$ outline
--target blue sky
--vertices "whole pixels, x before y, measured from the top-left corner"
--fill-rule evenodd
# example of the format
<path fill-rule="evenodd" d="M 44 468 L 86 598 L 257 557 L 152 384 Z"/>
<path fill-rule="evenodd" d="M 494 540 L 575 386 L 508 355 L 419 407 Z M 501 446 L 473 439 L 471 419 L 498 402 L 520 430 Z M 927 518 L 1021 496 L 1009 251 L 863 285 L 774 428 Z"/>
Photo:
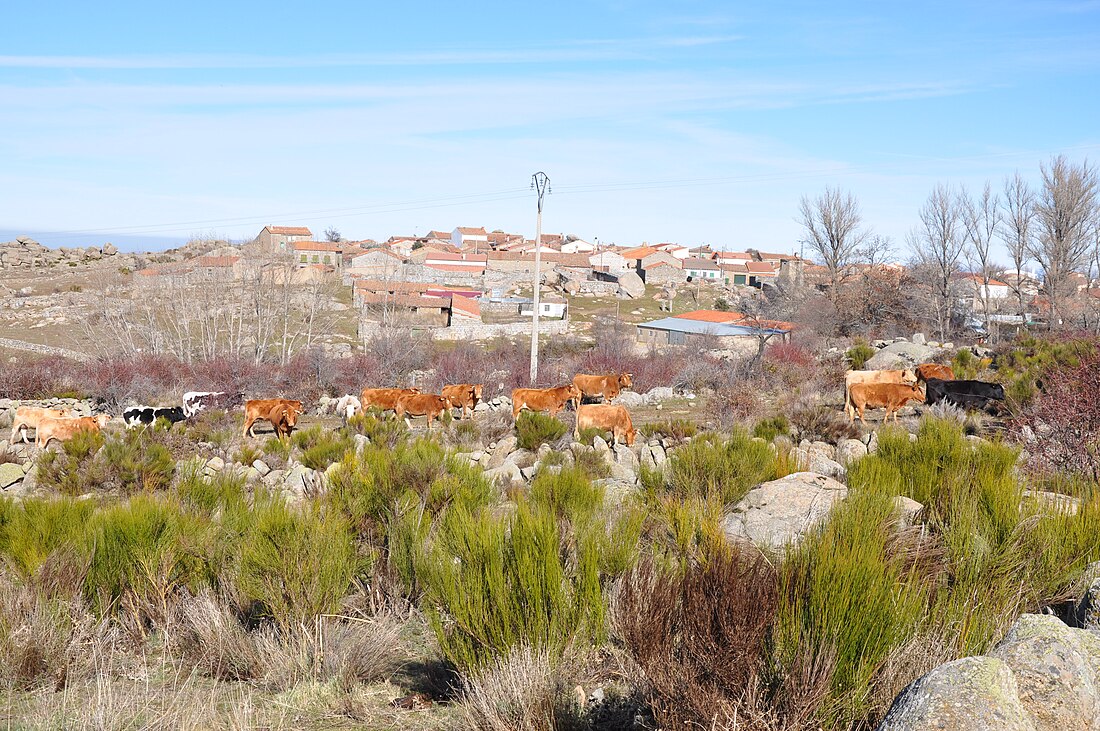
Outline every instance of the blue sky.
<path fill-rule="evenodd" d="M 545 212 L 545 230 L 622 243 L 673 241 L 790 251 L 801 235 L 794 218 L 799 198 L 832 183 L 858 195 L 868 222 L 901 245 L 927 193 L 939 181 L 978 186 L 1019 169 L 1034 179 L 1040 161 L 1059 151 L 1074 159 L 1100 158 L 1100 2 L 750 3 L 671 2 L 445 3 L 314 2 L 289 5 L 222 1 L 163 4 L 143 2 L 16 4 L 4 10 L 6 33 L 0 52 L 0 233 L 29 231 L 45 243 L 184 240 L 193 234 L 250 237 L 266 223 L 335 226 L 352 239 L 481 225 L 534 235 L 533 171 L 545 170 L 553 181 Z"/>

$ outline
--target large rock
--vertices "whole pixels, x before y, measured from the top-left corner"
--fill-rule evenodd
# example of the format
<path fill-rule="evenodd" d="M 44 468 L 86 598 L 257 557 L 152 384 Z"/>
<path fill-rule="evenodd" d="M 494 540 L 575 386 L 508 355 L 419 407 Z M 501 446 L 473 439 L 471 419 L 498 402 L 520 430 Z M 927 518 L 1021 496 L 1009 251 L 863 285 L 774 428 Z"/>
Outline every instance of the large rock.
<path fill-rule="evenodd" d="M 851 466 L 853 462 L 868 454 L 867 446 L 861 441 L 854 439 L 841 439 L 838 443 L 836 449 L 836 461 L 846 468 Z"/>
<path fill-rule="evenodd" d="M 487 459 L 482 459 L 481 464 L 487 469 L 494 469 L 500 467 L 511 453 L 515 450 L 518 442 L 517 438 L 513 435 L 509 435 L 500 440 L 497 444 L 490 452 Z"/>
<path fill-rule="evenodd" d="M 1098 693 L 1096 672 L 1100 663 L 1100 638 L 1086 631 L 1071 629 L 1055 616 L 1022 615 L 990 655 L 1003 661 L 1011 669 L 1016 681 L 1019 699 L 1039 730 L 1090 730 L 1100 728 L 1100 697 Z"/>
<path fill-rule="evenodd" d="M 934 729 L 1006 729 L 1026 731 L 1097 731 L 1100 727 L 1100 637 L 1091 631 L 1071 629 L 1054 616 L 1022 615 L 989 656 L 966 658 L 942 665 L 911 684 L 896 698 L 878 731 L 922 731 Z"/>
<path fill-rule="evenodd" d="M 4 489 L 24 479 L 24 469 L 20 464 L 8 462 L 0 464 L 0 488 Z"/>
<path fill-rule="evenodd" d="M 931 359 L 935 352 L 933 348 L 924 345 L 902 341 L 894 343 L 881 349 L 865 363 L 864 369 L 874 370 L 912 368 Z"/>
<path fill-rule="evenodd" d="M 1016 681 L 1008 665 L 999 659 L 983 657 L 969 657 L 942 665 L 909 685 L 897 698 L 880 726 L 878 731 L 942 731 L 946 730 L 971 731 L 1037 731 L 1018 696 Z"/>
<path fill-rule="evenodd" d="M 507 461 L 495 468 L 486 470 L 484 474 L 489 481 L 495 484 L 507 486 L 515 482 L 523 482 L 523 476 L 521 468 L 511 461 Z"/>
<path fill-rule="evenodd" d="M 643 297 L 645 293 L 645 285 L 641 278 L 635 272 L 628 272 L 619 276 L 618 282 L 619 290 L 619 295 L 633 299 L 637 299 Z"/>
<path fill-rule="evenodd" d="M 778 550 L 789 544 L 795 545 L 810 531 L 825 519 L 834 505 L 847 497 L 847 487 L 828 476 L 811 472 L 798 472 L 753 488 L 743 499 L 734 506 L 723 522 L 724 531 L 731 540 L 748 540 L 759 546 Z"/>
<path fill-rule="evenodd" d="M 649 398 L 645 395 L 632 391 L 628 391 L 624 390 L 616 397 L 614 401 L 617 405 L 621 405 L 629 409 L 640 407 L 649 403 Z"/>
<path fill-rule="evenodd" d="M 843 465 L 823 455 L 820 451 L 799 447 L 792 450 L 792 455 L 806 470 L 836 479 L 845 479 L 847 471 Z"/>

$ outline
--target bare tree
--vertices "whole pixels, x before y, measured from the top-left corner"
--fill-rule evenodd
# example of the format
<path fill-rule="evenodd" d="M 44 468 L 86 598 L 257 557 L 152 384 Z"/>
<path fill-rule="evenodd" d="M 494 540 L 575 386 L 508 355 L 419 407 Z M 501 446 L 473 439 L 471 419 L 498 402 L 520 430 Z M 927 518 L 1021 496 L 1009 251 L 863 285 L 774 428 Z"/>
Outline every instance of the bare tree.
<path fill-rule="evenodd" d="M 1062 326 L 1066 300 L 1074 293 L 1069 280 L 1070 275 L 1084 265 L 1091 250 L 1093 232 L 1098 223 L 1098 170 L 1086 161 L 1076 166 L 1063 156 L 1055 156 L 1049 163 L 1041 166 L 1042 186 L 1035 203 L 1037 235 L 1031 242 L 1029 253 L 1039 262 L 1044 274 L 1044 289 L 1050 304 L 1050 327 Z"/>
<path fill-rule="evenodd" d="M 977 298 L 982 310 L 984 327 L 989 328 L 992 305 L 990 295 L 990 283 L 994 278 L 997 269 L 992 258 L 992 243 L 1000 226 L 1001 214 L 1001 204 L 999 196 L 993 193 L 990 183 L 987 181 L 980 196 L 971 197 L 965 188 L 960 192 L 959 201 L 962 225 L 965 236 L 964 254 L 973 277 L 977 277 L 971 281 L 976 285 Z"/>
<path fill-rule="evenodd" d="M 936 186 L 919 212 L 920 224 L 910 233 L 908 241 L 920 268 L 925 270 L 931 305 L 934 311 L 934 320 L 940 339 L 947 339 L 955 297 L 953 279 L 958 270 L 958 264 L 965 240 L 960 224 L 960 217 L 956 197 L 947 186 L 941 184 Z"/>
<path fill-rule="evenodd" d="M 339 242 L 343 240 L 340 231 L 335 226 L 327 227 L 324 232 L 325 240 L 329 242 Z"/>
<path fill-rule="evenodd" d="M 1034 192 L 1018 171 L 1011 177 L 1006 177 L 1003 185 L 1004 201 L 1004 209 L 998 233 L 1012 259 L 1015 275 L 1012 288 L 1018 303 L 1018 314 L 1022 318 L 1026 315 L 1025 294 L 1022 279 L 1025 265 L 1030 259 L 1036 216 Z"/>
<path fill-rule="evenodd" d="M 842 192 L 839 188 L 827 187 L 824 192 L 815 198 L 803 196 L 800 203 L 798 222 L 804 227 L 807 237 L 805 241 L 827 269 L 830 289 L 830 297 L 834 303 L 840 298 L 839 290 L 848 267 L 856 260 L 861 247 L 870 234 L 865 230 L 858 200 L 850 193 Z"/>

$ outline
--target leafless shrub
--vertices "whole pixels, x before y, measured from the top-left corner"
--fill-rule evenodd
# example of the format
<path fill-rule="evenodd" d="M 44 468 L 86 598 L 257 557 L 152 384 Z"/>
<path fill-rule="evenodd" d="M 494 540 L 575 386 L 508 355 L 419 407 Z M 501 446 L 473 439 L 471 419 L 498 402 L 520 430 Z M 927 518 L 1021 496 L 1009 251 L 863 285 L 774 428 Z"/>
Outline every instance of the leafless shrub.
<path fill-rule="evenodd" d="M 59 690 L 65 686 L 74 667 L 82 658 L 81 647 L 95 637 L 95 620 L 79 600 L 51 600 L 30 586 L 17 584 L 5 575 L 0 577 L 0 682 L 12 689 L 28 689 L 44 686 Z"/>
<path fill-rule="evenodd" d="M 662 569 L 652 562 L 643 562 L 624 577 L 617 588 L 612 605 L 612 620 L 616 632 L 644 674 L 648 698 L 658 725 L 663 728 L 782 728 L 777 710 L 768 710 L 777 703 L 764 681 L 767 642 L 775 622 L 779 603 L 777 574 L 762 555 L 736 550 L 716 552 L 705 565 L 690 566 L 683 572 Z M 804 684 L 791 676 L 792 693 L 815 693 L 821 684 L 819 675 L 808 665 Z M 745 726 L 737 726 L 737 718 L 745 719 Z M 793 708 L 788 711 L 796 716 L 802 715 Z"/>
<path fill-rule="evenodd" d="M 479 731 L 556 731 L 583 728 L 583 698 L 571 691 L 566 672 L 561 665 L 556 666 L 548 653 L 530 648 L 517 648 L 474 675 L 465 678 L 460 706 L 467 727 Z"/>
<path fill-rule="evenodd" d="M 212 677 L 222 680 L 244 680 L 256 678 L 260 674 L 261 662 L 257 647 L 229 605 L 207 591 L 177 606 L 174 619 L 175 631 L 170 635 L 176 648 L 186 658 Z"/>
<path fill-rule="evenodd" d="M 841 412 L 822 404 L 804 404 L 794 409 L 790 415 L 790 424 L 797 429 L 799 438 L 814 441 L 823 441 L 835 443 L 844 438 L 857 438 L 861 435 L 859 428 L 847 420 Z"/>

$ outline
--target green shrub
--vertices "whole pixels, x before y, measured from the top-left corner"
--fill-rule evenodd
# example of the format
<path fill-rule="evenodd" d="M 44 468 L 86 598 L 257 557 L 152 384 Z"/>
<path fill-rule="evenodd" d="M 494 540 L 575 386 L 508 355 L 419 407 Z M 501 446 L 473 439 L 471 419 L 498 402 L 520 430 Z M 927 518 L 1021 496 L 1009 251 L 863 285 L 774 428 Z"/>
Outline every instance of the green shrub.
<path fill-rule="evenodd" d="M 574 461 L 577 468 L 591 479 L 597 479 L 606 478 L 611 475 L 611 465 L 601 454 L 594 451 L 581 451 L 575 455 Z"/>
<path fill-rule="evenodd" d="M 251 466 L 256 460 L 262 460 L 263 452 L 250 444 L 242 444 L 234 460 L 245 466 Z"/>
<path fill-rule="evenodd" d="M 865 339 L 855 339 L 853 344 L 845 353 L 847 359 L 852 370 L 859 370 L 863 369 L 867 361 L 875 355 L 876 351 Z"/>
<path fill-rule="evenodd" d="M 211 583 L 212 577 L 204 557 L 208 546 L 209 525 L 196 517 L 185 514 L 174 501 L 142 495 L 120 504 L 101 509 L 94 514 L 87 536 L 90 561 L 85 583 L 85 593 L 99 616 L 124 612 L 139 621 L 164 622 L 169 614 L 169 605 L 181 587 L 195 592 Z"/>
<path fill-rule="evenodd" d="M 739 501 L 753 486 L 777 477 L 776 455 L 769 445 L 753 441 L 745 431 L 737 430 L 726 440 L 710 434 L 695 438 L 689 443 L 670 452 L 668 480 L 662 491 L 667 491 L 682 498 L 693 496 L 712 497 L 727 505 Z"/>
<path fill-rule="evenodd" d="M 136 492 L 152 492 L 165 489 L 170 485 L 173 478 L 175 463 L 169 449 L 156 440 L 155 429 L 146 430 L 128 430 L 120 436 L 106 440 L 97 458 L 102 461 L 104 481 L 107 486 L 117 488 L 125 494 Z"/>
<path fill-rule="evenodd" d="M 291 439 L 292 444 L 302 450 L 301 463 L 310 469 L 323 470 L 333 463 L 341 460 L 345 454 L 354 449 L 354 445 L 350 437 L 345 434 L 324 430 L 321 425 L 316 425 L 307 429 L 296 432 Z"/>
<path fill-rule="evenodd" d="M 0 552 L 9 566 L 24 580 L 34 577 L 47 558 L 60 547 L 81 545 L 95 505 L 89 500 L 57 499 L 26 499 L 16 505 L 4 499 L 4 520 L 0 534 Z"/>
<path fill-rule="evenodd" d="M 101 487 L 105 477 L 100 463 L 94 459 L 106 440 L 101 432 L 81 431 L 63 443 L 59 451 L 45 451 L 38 457 L 38 476 L 39 484 L 57 490 L 63 494 L 73 496 L 91 492 Z"/>
<path fill-rule="evenodd" d="M 769 442 L 773 441 L 776 437 L 781 435 L 785 436 L 789 434 L 790 424 L 785 415 L 781 414 L 763 419 L 757 422 L 753 429 L 753 436 L 764 439 Z"/>
<path fill-rule="evenodd" d="M 569 643 L 598 640 L 604 633 L 605 602 L 600 585 L 597 548 L 592 542 L 582 542 L 563 557 L 560 528 L 551 511 L 523 502 L 512 515 L 500 519 L 485 511 L 473 514 L 458 506 L 445 514 L 439 534 L 418 562 L 418 573 L 425 586 L 424 606 L 445 656 L 463 670 L 481 667 L 512 648 L 523 646 L 545 649 L 558 656 Z"/>
<path fill-rule="evenodd" d="M 567 429 L 566 425 L 556 418 L 538 412 L 522 411 L 516 420 L 516 429 L 518 444 L 522 449 L 535 450 L 542 444 L 556 442 L 566 433 Z"/>
<path fill-rule="evenodd" d="M 669 438 L 679 441 L 695 436 L 699 431 L 698 425 L 694 421 L 678 418 L 644 424 L 640 429 L 641 434 L 647 438 L 657 436 Z"/>
<path fill-rule="evenodd" d="M 276 497 L 262 496 L 253 508 L 252 519 L 241 545 L 238 587 L 243 597 L 258 603 L 264 612 L 284 628 L 311 621 L 322 613 L 334 611 L 349 588 L 357 567 L 351 536 L 344 519 L 332 511 L 316 506 L 298 510 Z"/>
<path fill-rule="evenodd" d="M 348 423 L 348 430 L 365 436 L 374 444 L 392 448 L 408 437 L 409 432 L 404 420 L 382 418 L 379 411 L 372 410 L 367 413 L 354 416 Z"/>
<path fill-rule="evenodd" d="M 834 443 L 845 438 L 858 438 L 861 433 L 858 427 L 847 419 L 842 412 L 830 407 L 818 404 L 805 406 L 796 409 L 791 413 L 790 420 L 791 425 L 797 429 L 799 438 L 814 441 L 823 441 Z"/>
<path fill-rule="evenodd" d="M 579 435 L 576 437 L 576 441 L 582 444 L 591 445 L 597 436 L 602 437 L 609 432 L 607 432 L 596 427 L 588 427 L 580 431 Z"/>
<path fill-rule="evenodd" d="M 461 420 L 456 423 L 452 433 L 455 443 L 463 447 L 472 447 L 481 443 L 481 431 L 476 422 L 472 419 Z"/>

